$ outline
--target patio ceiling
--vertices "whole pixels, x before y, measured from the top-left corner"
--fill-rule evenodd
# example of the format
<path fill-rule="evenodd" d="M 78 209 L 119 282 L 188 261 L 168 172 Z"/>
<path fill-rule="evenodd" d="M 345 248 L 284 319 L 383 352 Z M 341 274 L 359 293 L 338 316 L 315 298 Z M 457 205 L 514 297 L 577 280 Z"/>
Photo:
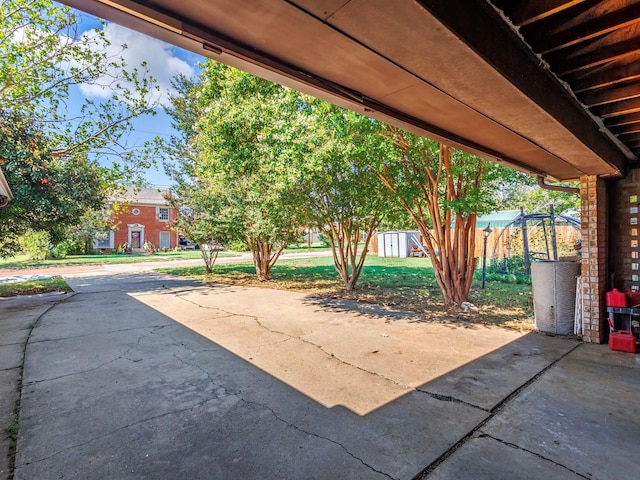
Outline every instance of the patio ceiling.
<path fill-rule="evenodd" d="M 488 0 L 180 0 L 63 0 L 67 4 L 182 47 L 399 126 L 529 172 L 567 181 L 586 174 L 613 177 L 624 175 L 640 151 L 640 1 L 630 1 Z"/>

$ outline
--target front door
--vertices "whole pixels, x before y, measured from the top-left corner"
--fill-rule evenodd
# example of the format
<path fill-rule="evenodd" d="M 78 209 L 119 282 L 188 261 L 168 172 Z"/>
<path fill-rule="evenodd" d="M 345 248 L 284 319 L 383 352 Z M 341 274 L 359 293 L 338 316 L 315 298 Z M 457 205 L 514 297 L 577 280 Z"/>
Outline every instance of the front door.
<path fill-rule="evenodd" d="M 132 231 L 131 234 L 132 248 L 141 248 L 141 232 L 139 231 Z"/>

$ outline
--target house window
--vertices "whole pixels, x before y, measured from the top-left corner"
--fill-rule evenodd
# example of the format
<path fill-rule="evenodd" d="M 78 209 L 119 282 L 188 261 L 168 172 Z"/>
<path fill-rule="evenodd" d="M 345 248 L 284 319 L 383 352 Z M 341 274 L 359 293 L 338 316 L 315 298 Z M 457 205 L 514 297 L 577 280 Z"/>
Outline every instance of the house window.
<path fill-rule="evenodd" d="M 114 248 L 114 231 L 108 231 L 98 235 L 98 238 L 94 240 L 94 249 L 99 249 Z"/>
<path fill-rule="evenodd" d="M 138 208 L 134 208 L 132 211 L 133 215 L 138 215 L 140 214 L 140 210 Z"/>
<path fill-rule="evenodd" d="M 159 221 L 169 221 L 169 208 L 159 208 L 158 211 L 158 217 Z"/>

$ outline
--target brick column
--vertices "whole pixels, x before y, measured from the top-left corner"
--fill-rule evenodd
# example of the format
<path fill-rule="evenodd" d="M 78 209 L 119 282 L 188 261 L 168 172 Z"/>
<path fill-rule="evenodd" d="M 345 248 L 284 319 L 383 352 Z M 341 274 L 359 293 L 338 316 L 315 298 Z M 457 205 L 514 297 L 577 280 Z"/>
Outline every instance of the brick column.
<path fill-rule="evenodd" d="M 608 268 L 607 243 L 608 239 L 607 230 L 607 202 L 606 185 L 604 181 L 595 176 L 585 176 L 580 179 L 581 211 L 582 255 L 583 299 L 583 340 L 587 342 L 601 343 L 605 341 L 606 308 L 605 299 L 607 284 Z"/>

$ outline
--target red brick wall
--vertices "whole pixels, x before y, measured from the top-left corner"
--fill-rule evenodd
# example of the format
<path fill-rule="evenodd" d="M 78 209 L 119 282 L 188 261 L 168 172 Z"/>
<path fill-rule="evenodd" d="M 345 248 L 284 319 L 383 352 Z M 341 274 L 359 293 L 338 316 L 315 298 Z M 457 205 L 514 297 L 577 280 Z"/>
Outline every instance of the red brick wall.
<path fill-rule="evenodd" d="M 158 220 L 157 207 L 153 206 L 133 205 L 124 205 L 114 219 L 117 225 L 117 229 L 114 234 L 114 246 L 117 247 L 122 244 L 128 242 L 128 234 L 129 230 L 128 225 L 133 224 L 139 224 L 144 226 L 144 231 L 141 243 L 147 241 L 153 243 L 156 247 L 160 248 L 160 231 L 170 232 L 170 248 L 177 247 L 177 233 L 171 230 L 170 226 L 175 219 L 175 212 L 171 207 L 169 210 L 169 222 Z M 132 212 L 135 207 L 141 212 L 136 216 Z"/>

